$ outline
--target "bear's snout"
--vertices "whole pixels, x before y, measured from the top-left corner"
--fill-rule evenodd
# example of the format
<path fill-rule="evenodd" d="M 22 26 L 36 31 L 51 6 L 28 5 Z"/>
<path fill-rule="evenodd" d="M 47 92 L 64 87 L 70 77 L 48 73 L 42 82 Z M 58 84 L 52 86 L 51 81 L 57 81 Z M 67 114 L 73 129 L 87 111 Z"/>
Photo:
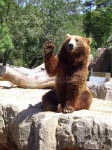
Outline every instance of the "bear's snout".
<path fill-rule="evenodd" d="M 71 38 L 69 42 L 68 43 L 68 50 L 70 51 L 74 51 L 77 46 L 76 41 L 75 42 L 74 38 Z"/>
<path fill-rule="evenodd" d="M 73 50 L 74 46 L 72 43 L 69 43 L 68 45 L 68 49 L 71 50 Z"/>

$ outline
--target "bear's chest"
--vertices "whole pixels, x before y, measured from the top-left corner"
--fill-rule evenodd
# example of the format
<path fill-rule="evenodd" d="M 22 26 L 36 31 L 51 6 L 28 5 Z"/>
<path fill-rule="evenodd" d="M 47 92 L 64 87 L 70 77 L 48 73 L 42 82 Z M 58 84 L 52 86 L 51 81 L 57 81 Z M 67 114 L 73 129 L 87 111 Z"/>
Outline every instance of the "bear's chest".
<path fill-rule="evenodd" d="M 59 73 L 56 77 L 56 85 L 60 86 L 64 86 L 64 87 L 68 85 L 71 81 L 72 83 L 73 78 L 74 79 L 76 72 L 69 70 L 67 71 L 63 70 L 63 72 Z"/>

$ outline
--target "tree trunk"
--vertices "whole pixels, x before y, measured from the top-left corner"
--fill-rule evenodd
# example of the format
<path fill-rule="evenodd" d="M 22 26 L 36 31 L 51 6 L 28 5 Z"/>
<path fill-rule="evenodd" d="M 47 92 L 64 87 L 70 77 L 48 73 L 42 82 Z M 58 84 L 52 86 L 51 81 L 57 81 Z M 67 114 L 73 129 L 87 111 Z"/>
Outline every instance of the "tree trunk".
<path fill-rule="evenodd" d="M 32 70 L 22 67 L 18 68 L 16 67 L 10 68 L 12 67 L 3 66 L 0 68 L 0 72 L 1 80 L 6 80 L 12 82 L 12 83 L 17 85 L 18 87 L 25 88 L 33 88 L 31 89 L 38 88 L 54 88 L 55 82 L 55 77 L 52 77 L 52 78 L 48 76 L 45 69 L 44 64 L 43 64 L 38 67 L 34 69 L 30 69 Z"/>
<path fill-rule="evenodd" d="M 9 56 L 11 51 L 10 50 L 6 50 L 8 51 L 4 52 L 4 57 L 3 62 L 3 66 L 6 66 L 7 62 L 9 58 Z"/>

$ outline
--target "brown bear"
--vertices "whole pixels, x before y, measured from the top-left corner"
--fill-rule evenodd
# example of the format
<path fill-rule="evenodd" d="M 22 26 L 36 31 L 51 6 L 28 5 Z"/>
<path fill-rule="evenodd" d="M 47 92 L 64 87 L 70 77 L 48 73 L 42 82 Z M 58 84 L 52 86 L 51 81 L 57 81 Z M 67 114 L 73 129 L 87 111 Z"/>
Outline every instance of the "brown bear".
<path fill-rule="evenodd" d="M 49 76 L 56 76 L 56 83 L 55 90 L 52 90 L 45 94 L 42 99 L 43 103 L 43 110 L 46 111 L 56 111 L 66 113 L 70 113 L 77 110 L 85 109 L 89 109 L 92 102 L 92 96 L 86 84 L 87 79 L 88 75 L 88 64 L 90 52 L 90 48 L 89 46 L 91 43 L 92 39 L 90 38 L 85 38 L 81 36 L 75 35 L 71 35 L 67 34 L 67 36 L 64 42 L 58 55 L 54 55 L 53 53 L 55 46 L 52 42 L 47 42 L 43 45 L 44 55 L 44 60 L 46 69 Z"/>

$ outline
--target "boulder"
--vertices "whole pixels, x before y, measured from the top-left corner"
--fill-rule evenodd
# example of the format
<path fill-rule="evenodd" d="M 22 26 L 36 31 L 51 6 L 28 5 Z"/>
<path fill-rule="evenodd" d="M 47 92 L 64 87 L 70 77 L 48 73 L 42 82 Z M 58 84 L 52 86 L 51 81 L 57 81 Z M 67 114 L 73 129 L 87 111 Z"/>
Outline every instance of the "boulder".
<path fill-rule="evenodd" d="M 108 47 L 110 48 L 98 48 L 96 55 L 96 56 L 90 63 L 89 68 L 91 71 L 91 69 L 95 72 L 110 72 L 112 77 L 112 47 Z"/>
<path fill-rule="evenodd" d="M 5 129 L 5 118 L 4 120 L 3 115 L 2 106 L 0 104 L 0 145 L 1 147 L 5 147 L 5 146 L 7 142 L 7 135 Z"/>
<path fill-rule="evenodd" d="M 42 95 L 49 90 L 23 89 L 13 88 L 8 90 L 4 89 L 1 90 L 0 105 L 0 145 L 0 150 L 48 150 L 79 150 L 84 150 L 91 149 L 96 150 L 94 149 L 104 150 L 108 149 L 111 150 L 112 146 L 112 101 L 107 101 L 95 99 L 94 98 L 90 110 L 81 110 L 70 114 L 66 114 L 51 112 L 42 112 L 42 106 L 41 99 Z"/>
<path fill-rule="evenodd" d="M 111 78 L 108 82 L 98 83 L 96 83 L 88 82 L 88 86 L 90 90 L 91 91 L 94 98 L 100 98 L 98 99 L 108 100 L 112 101 L 112 80 Z"/>

